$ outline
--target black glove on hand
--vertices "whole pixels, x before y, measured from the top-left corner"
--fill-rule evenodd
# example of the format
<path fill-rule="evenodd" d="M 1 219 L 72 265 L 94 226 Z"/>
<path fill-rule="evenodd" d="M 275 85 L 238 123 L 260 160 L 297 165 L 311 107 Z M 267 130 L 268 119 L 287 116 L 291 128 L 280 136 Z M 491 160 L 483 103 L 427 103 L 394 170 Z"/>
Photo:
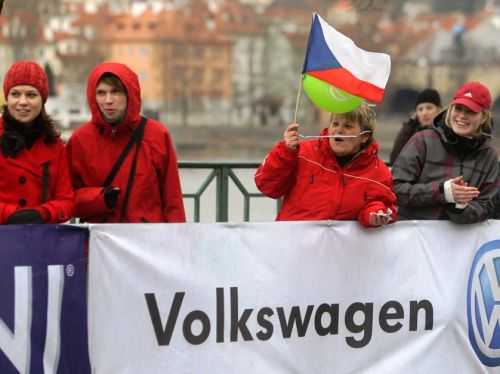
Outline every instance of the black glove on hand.
<path fill-rule="evenodd" d="M 18 210 L 8 217 L 6 224 L 41 224 L 45 223 L 41 215 L 37 210 L 33 209 L 24 209 L 22 210 Z"/>
<path fill-rule="evenodd" d="M 120 188 L 111 186 L 107 187 L 103 189 L 104 200 L 107 208 L 110 209 L 114 209 L 116 206 L 120 192 Z"/>

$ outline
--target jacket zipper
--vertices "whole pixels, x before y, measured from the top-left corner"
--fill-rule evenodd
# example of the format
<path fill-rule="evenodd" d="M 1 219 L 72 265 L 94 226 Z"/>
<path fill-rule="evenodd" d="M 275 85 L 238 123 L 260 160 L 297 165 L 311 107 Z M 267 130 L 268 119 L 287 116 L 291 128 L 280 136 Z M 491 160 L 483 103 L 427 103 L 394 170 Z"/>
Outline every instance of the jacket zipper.
<path fill-rule="evenodd" d="M 339 197 L 337 200 L 337 205 L 335 211 L 334 211 L 332 216 L 331 219 L 335 219 L 340 209 L 341 202 L 343 201 L 343 197 L 346 185 L 345 178 L 343 171 L 339 171 L 340 177 L 340 184 L 341 188 L 340 192 Z"/>

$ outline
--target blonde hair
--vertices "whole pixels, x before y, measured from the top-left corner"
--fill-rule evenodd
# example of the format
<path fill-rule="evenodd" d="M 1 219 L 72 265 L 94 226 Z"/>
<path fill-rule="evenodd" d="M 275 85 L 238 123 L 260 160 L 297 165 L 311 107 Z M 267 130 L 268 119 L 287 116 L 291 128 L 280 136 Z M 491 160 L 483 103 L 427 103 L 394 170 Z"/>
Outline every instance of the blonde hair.
<path fill-rule="evenodd" d="M 373 141 L 376 123 L 376 115 L 374 110 L 366 103 L 362 103 L 359 107 L 351 111 L 346 113 L 338 114 L 332 113 L 330 117 L 330 124 L 334 118 L 342 118 L 349 122 L 356 122 L 360 125 L 361 131 L 370 131 L 367 142 L 363 143 L 366 145 L 370 144 Z"/>
<path fill-rule="evenodd" d="M 481 113 L 483 114 L 484 118 L 482 122 L 478 128 L 476 135 L 487 134 L 491 134 L 492 128 L 492 116 L 491 111 L 487 110 L 482 110 Z M 445 123 L 447 127 L 451 128 L 451 124 L 450 120 L 451 116 L 451 112 L 455 105 L 456 104 L 451 104 L 448 109 L 446 115 L 445 119 Z"/>

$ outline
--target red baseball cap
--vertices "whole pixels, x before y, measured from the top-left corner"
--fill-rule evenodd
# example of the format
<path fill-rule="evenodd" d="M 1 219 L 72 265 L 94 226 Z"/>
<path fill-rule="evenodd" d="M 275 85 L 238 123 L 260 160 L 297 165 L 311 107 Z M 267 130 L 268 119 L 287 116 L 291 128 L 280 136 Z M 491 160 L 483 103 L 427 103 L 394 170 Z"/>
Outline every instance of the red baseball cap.
<path fill-rule="evenodd" d="M 482 84 L 474 81 L 463 84 L 455 93 L 452 100 L 451 104 L 460 104 L 465 106 L 475 113 L 479 112 L 482 110 L 489 110 L 492 102 L 491 95 L 487 87 Z"/>

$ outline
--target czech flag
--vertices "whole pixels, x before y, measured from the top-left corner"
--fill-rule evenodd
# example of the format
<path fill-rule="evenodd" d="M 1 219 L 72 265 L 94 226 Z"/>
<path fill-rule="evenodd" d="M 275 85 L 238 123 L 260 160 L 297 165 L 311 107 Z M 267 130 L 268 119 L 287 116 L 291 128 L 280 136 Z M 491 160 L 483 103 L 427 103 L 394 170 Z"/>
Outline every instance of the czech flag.
<path fill-rule="evenodd" d="M 350 39 L 336 30 L 315 12 L 313 19 L 302 73 L 310 75 L 354 95 L 375 103 L 380 103 L 383 98 L 385 87 L 389 77 L 391 65 L 390 56 L 383 53 L 368 52 L 360 48 Z"/>

